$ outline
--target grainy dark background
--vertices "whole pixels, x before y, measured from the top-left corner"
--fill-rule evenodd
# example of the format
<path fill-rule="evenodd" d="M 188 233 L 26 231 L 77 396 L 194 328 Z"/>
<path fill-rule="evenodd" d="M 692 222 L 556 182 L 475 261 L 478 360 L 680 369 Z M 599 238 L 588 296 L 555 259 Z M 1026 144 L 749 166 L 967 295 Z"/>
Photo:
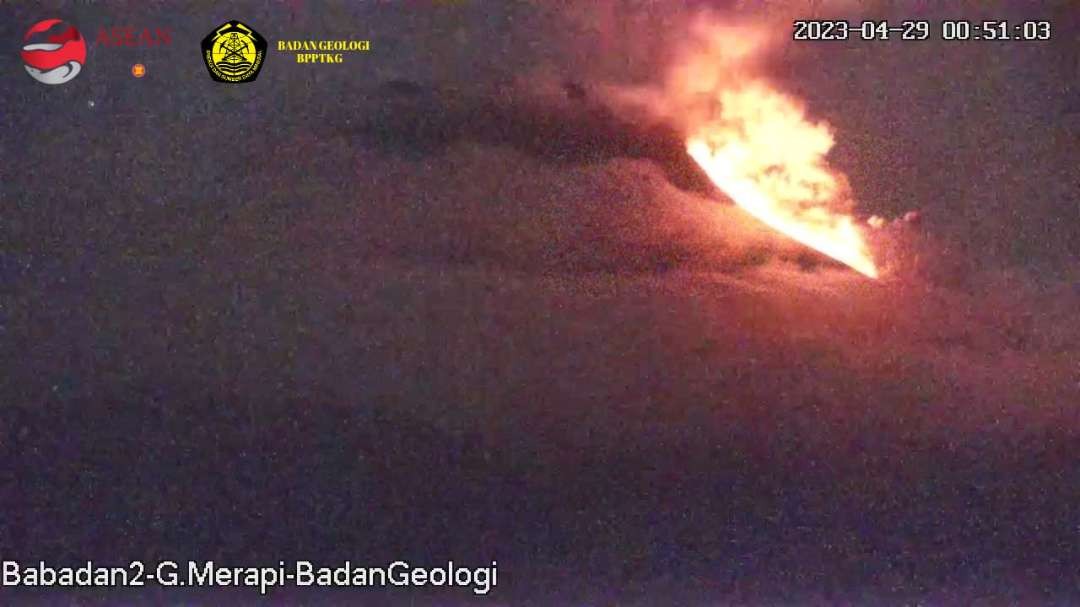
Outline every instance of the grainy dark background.
<path fill-rule="evenodd" d="M 632 125 L 593 100 L 594 84 L 658 82 L 684 15 L 720 2 L 507 3 L 473 1 L 448 3 L 165 3 L 2 3 L 0 76 L 0 558 L 66 564 L 169 558 L 259 564 L 301 558 L 322 561 L 500 562 L 495 604 L 597 604 L 1073 602 L 1080 594 L 1079 282 L 1080 222 L 1075 7 L 1020 3 L 957 7 L 948 15 L 896 2 L 890 16 L 1054 18 L 1054 43 L 851 44 L 795 46 L 770 68 L 774 77 L 838 131 L 833 163 L 849 175 L 864 212 L 893 216 L 919 207 L 925 222 L 903 235 L 904 271 L 899 279 L 871 285 L 768 234 L 711 194 L 682 156 L 674 133 Z M 257 82 L 232 88 L 211 82 L 198 56 L 198 42 L 213 26 L 232 17 L 248 21 L 268 39 L 366 37 L 374 49 L 339 66 L 301 66 L 273 52 Z M 100 25 L 169 26 L 175 43 L 155 50 L 92 49 L 84 74 L 60 88 L 41 86 L 22 73 L 17 42 L 30 23 L 53 16 L 69 19 L 92 42 Z M 276 601 L 467 603 L 465 592 L 305 595 L 285 590 Z M 193 594 L 86 592 L 85 602 L 259 602 L 251 593 Z M 19 592 L 9 602 L 68 603 L 79 597 Z M 127 73 L 136 60 L 149 68 L 141 81 Z"/>

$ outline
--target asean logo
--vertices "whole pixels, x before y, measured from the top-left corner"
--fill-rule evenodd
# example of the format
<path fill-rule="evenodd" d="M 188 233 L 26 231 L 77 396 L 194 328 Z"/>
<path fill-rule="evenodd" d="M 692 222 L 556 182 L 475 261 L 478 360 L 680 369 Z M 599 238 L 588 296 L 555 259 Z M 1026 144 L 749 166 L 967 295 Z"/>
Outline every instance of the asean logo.
<path fill-rule="evenodd" d="M 87 52 L 85 40 L 75 27 L 59 19 L 48 19 L 35 24 L 25 33 L 21 56 L 26 70 L 31 77 L 44 84 L 53 85 L 63 84 L 72 80 L 79 74 L 85 61 Z"/>
<path fill-rule="evenodd" d="M 238 21 L 234 20 L 221 25 L 202 40 L 201 47 L 204 61 L 214 81 L 226 83 L 242 83 L 254 81 L 262 67 L 266 55 L 267 41 L 253 29 Z"/>

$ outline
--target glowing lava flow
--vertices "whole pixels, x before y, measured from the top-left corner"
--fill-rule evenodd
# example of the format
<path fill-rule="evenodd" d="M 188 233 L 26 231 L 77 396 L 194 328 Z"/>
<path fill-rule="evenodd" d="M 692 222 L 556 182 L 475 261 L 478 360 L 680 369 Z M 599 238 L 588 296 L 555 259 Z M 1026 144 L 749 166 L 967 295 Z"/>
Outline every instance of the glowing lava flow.
<path fill-rule="evenodd" d="M 834 142 L 826 125 L 810 123 L 795 102 L 759 81 L 737 88 L 718 91 L 718 114 L 691 133 L 687 140 L 687 151 L 716 186 L 747 212 L 774 229 L 845 264 L 868 277 L 878 278 L 878 271 L 860 228 L 852 217 L 835 209 L 835 203 L 845 195 L 838 180 L 823 161 Z"/>

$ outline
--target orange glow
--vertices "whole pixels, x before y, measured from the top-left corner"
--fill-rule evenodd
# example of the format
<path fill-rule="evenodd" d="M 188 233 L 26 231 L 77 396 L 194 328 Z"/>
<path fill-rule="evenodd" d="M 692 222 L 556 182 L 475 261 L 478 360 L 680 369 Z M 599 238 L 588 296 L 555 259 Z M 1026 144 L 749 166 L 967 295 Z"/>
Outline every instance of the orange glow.
<path fill-rule="evenodd" d="M 773 87 L 762 75 L 765 66 L 777 58 L 773 52 L 784 38 L 768 23 L 726 24 L 706 13 L 689 24 L 688 33 L 661 89 L 622 89 L 614 97 L 618 103 L 650 110 L 653 114 L 682 128 L 688 153 L 720 190 L 740 207 L 765 224 L 795 240 L 845 264 L 868 277 L 877 278 L 879 271 L 867 244 L 865 228 L 851 213 L 855 203 L 845 177 L 829 166 L 825 159 L 835 140 L 827 124 L 810 121 L 801 103 Z"/>
<path fill-rule="evenodd" d="M 759 80 L 724 89 L 717 92 L 718 114 L 692 130 L 687 140 L 687 151 L 715 185 L 743 209 L 772 228 L 847 265 L 868 277 L 878 278 L 878 271 L 859 226 L 851 216 L 833 209 L 834 203 L 844 195 L 841 182 L 823 161 L 833 142 L 832 135 L 826 126 L 809 122 L 798 104 Z"/>

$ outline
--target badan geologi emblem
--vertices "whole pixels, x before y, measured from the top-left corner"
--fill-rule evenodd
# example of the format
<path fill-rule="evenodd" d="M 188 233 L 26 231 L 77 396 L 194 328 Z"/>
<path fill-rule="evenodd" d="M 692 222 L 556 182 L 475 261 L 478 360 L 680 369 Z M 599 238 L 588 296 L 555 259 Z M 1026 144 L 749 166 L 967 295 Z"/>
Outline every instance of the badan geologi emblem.
<path fill-rule="evenodd" d="M 21 54 L 25 69 L 32 78 L 41 83 L 52 85 L 62 84 L 71 81 L 79 74 L 86 59 L 87 49 L 85 40 L 74 26 L 58 19 L 50 19 L 37 22 L 26 32 Z"/>
<path fill-rule="evenodd" d="M 266 55 L 267 41 L 252 28 L 238 21 L 234 20 L 221 25 L 202 40 L 201 47 L 204 61 L 214 81 L 229 83 L 242 83 L 254 81 L 262 67 Z"/>

